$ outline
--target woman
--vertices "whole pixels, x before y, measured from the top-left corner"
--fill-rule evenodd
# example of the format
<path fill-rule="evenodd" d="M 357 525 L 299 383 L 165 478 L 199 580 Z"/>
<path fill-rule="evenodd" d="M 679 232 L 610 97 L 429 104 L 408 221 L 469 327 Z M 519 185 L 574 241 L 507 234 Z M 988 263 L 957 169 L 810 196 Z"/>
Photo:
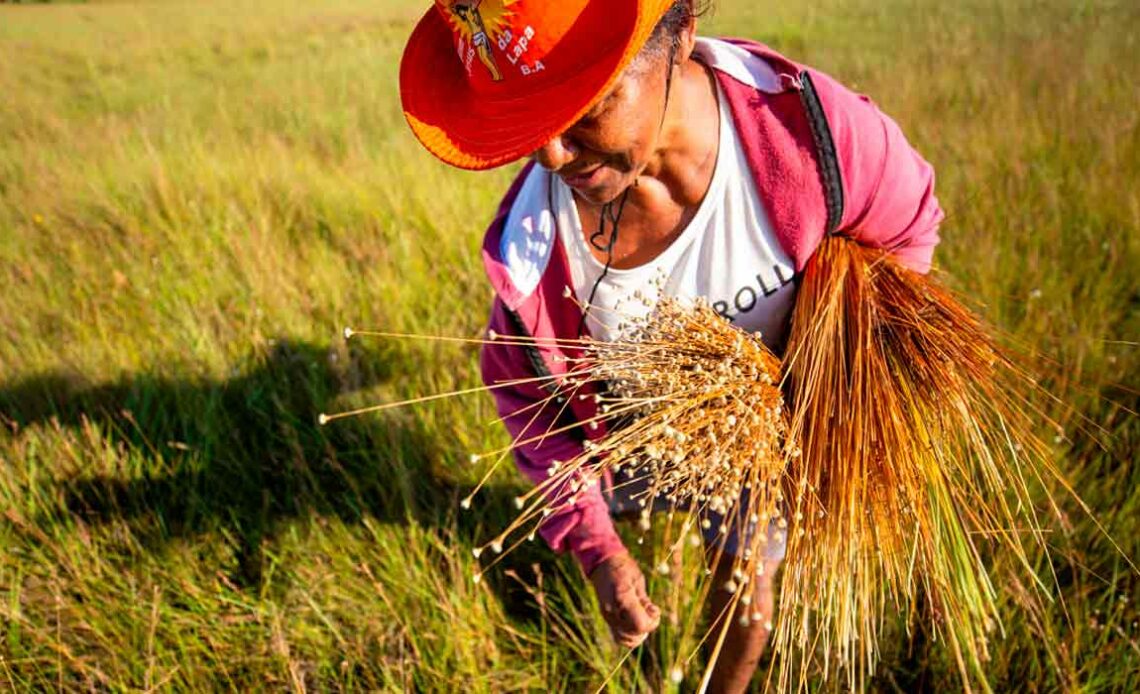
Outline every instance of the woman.
<path fill-rule="evenodd" d="M 407 120 L 422 143 L 447 164 L 481 170 L 530 156 L 487 232 L 482 254 L 496 295 L 489 328 L 500 335 L 611 339 L 621 331 L 613 309 L 637 304 L 629 298 L 655 292 L 706 297 L 721 314 L 743 329 L 761 332 L 770 347 L 780 350 L 797 293 L 795 279 L 825 234 L 840 233 L 891 251 L 914 270 L 928 271 L 942 213 L 933 194 L 933 171 L 907 143 L 899 128 L 872 104 L 818 71 L 802 67 L 757 43 L 696 38 L 696 0 L 577 0 L 549 4 L 530 0 L 483 0 L 479 5 L 438 0 L 409 40 L 401 68 L 401 92 Z M 629 495 L 595 486 L 580 494 L 545 521 L 541 533 L 554 549 L 574 552 L 592 582 L 614 636 L 623 645 L 636 646 L 658 625 L 659 610 L 647 597 L 642 572 L 614 530 L 612 515 L 628 505 Z M 555 429 L 565 432 L 516 450 L 518 467 L 537 483 L 546 478 L 553 463 L 577 456 L 586 441 L 604 436 L 604 428 L 574 424 L 591 420 L 595 411 L 592 398 L 556 401 L 536 414 L 530 405 L 553 393 L 533 382 L 494 391 L 502 421 L 517 440 Z M 711 682 L 715 691 L 740 691 L 747 687 L 768 637 L 773 609 L 772 576 L 782 557 L 781 538 L 771 532 L 765 580 L 754 582 L 749 619 L 734 621 Z M 483 372 L 487 384 L 566 373 L 566 355 L 550 341 L 531 348 L 497 344 L 483 350 Z M 472 45 L 472 11 L 478 16 L 500 70 L 491 71 Z M 731 553 L 747 528 L 730 527 L 723 545 Z M 721 615 L 729 595 L 716 590 L 709 614 Z M 710 542 L 722 536 L 714 521 L 706 532 Z M 730 558 L 714 568 L 725 581 Z"/>

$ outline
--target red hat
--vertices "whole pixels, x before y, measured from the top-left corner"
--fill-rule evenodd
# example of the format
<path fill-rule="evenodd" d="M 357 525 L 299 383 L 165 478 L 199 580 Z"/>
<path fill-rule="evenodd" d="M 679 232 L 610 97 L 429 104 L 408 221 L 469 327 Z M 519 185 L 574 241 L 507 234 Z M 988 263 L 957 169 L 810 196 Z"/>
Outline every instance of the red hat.
<path fill-rule="evenodd" d="M 445 162 L 466 169 L 488 169 L 526 156 L 578 121 L 612 85 L 649 38 L 656 24 L 674 0 L 437 0 L 415 28 L 404 51 L 400 72 L 400 87 L 404 113 L 414 133 L 426 148 Z"/>

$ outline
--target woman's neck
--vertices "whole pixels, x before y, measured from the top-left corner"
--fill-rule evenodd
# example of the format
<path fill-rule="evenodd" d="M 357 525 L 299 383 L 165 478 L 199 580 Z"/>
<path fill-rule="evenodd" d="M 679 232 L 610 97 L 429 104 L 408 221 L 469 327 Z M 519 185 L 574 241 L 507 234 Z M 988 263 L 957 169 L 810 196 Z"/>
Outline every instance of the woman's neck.
<path fill-rule="evenodd" d="M 658 195 L 664 190 L 675 203 L 685 207 L 695 207 L 703 200 L 711 182 L 719 147 L 719 102 L 713 72 L 697 61 L 690 59 L 684 66 L 679 77 L 674 80 L 656 151 L 637 179 L 637 186 L 631 193 L 631 201 L 636 203 L 638 197 L 644 198 L 652 192 Z"/>

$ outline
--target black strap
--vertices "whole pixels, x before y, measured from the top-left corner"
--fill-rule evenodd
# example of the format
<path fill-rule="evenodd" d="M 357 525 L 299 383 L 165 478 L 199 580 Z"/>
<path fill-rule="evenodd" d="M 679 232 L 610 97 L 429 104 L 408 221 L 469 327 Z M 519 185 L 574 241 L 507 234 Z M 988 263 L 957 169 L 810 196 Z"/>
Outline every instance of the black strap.
<path fill-rule="evenodd" d="M 809 72 L 805 70 L 800 75 L 802 86 L 801 97 L 813 135 L 821 179 L 824 189 L 827 213 L 826 235 L 834 235 L 839 229 L 843 215 L 845 203 L 841 172 L 836 148 L 828 122 Z"/>
<path fill-rule="evenodd" d="M 578 328 L 578 338 L 586 335 L 587 327 L 586 323 L 588 315 L 600 285 L 607 276 L 613 262 L 613 249 L 617 241 L 621 219 L 629 194 L 628 186 L 623 192 L 617 202 L 617 210 L 614 212 L 614 201 L 604 204 L 600 212 L 599 225 L 597 231 L 592 234 L 589 239 L 591 246 L 598 250 L 606 253 L 606 260 L 602 272 L 595 282 L 583 308 L 581 319 Z M 607 221 L 610 228 L 607 241 L 603 244 L 600 240 L 606 236 Z"/>

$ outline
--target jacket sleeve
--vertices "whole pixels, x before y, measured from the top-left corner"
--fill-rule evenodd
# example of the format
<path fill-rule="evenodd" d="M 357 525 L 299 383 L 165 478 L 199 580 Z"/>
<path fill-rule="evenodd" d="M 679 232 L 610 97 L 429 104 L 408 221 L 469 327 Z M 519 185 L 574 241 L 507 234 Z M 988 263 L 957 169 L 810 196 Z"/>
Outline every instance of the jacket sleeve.
<path fill-rule="evenodd" d="M 491 341 L 484 345 L 481 356 L 483 382 L 492 389 L 498 412 L 513 441 L 522 442 L 566 425 L 567 417 L 559 415 L 564 408 L 551 399 L 543 405 L 536 405 L 550 396 L 540 383 L 532 382 L 502 387 L 502 383 L 534 378 L 536 374 L 525 348 Z M 576 492 L 574 503 L 567 503 L 571 494 L 569 489 L 553 489 L 548 492 L 548 499 L 555 510 L 540 526 L 539 531 L 546 542 L 557 552 L 569 550 L 577 557 L 587 575 L 606 559 L 625 551 L 599 487 L 596 483 L 584 491 Z M 564 432 L 544 437 L 538 441 L 516 444 L 513 451 L 517 466 L 535 485 L 547 481 L 553 461 L 567 461 L 583 453 L 583 444 L 573 432 Z M 516 328 L 501 300 L 495 299 L 488 329 L 501 336 L 517 335 Z"/>
<path fill-rule="evenodd" d="M 897 123 L 881 112 L 868 97 L 853 92 L 826 75 L 812 70 L 811 75 L 827 118 L 838 159 L 844 194 L 844 209 L 838 231 L 868 245 L 889 250 L 904 264 L 916 271 L 926 273 L 930 269 L 934 249 L 939 241 L 938 228 L 944 216 L 934 192 L 934 170 L 910 145 Z"/>

